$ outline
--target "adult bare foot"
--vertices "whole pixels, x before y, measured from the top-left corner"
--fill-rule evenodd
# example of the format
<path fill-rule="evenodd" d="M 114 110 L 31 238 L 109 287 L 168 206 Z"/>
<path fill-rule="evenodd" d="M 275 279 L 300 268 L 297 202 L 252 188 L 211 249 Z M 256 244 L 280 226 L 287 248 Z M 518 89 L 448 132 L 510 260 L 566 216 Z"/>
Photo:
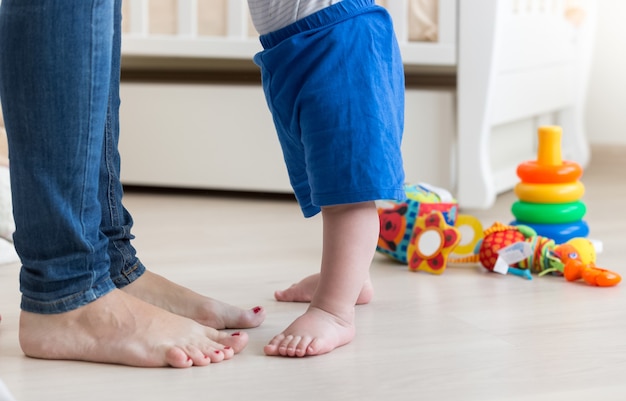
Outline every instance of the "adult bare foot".
<path fill-rule="evenodd" d="M 278 356 L 298 357 L 318 355 L 329 352 L 352 341 L 355 335 L 355 329 L 353 321 L 347 321 L 318 308 L 310 306 L 307 311 L 281 333 L 273 338 L 264 348 L 265 355 Z"/>
<path fill-rule="evenodd" d="M 21 312 L 19 338 L 22 349 L 26 355 L 35 358 L 73 360 L 119 364 L 144 367 L 172 366 L 182 368 L 194 365 L 202 366 L 232 358 L 234 354 L 242 350 L 249 340 L 245 333 L 228 334 L 200 324 L 190 319 L 171 313 L 118 290 L 115 290 L 93 302 L 72 311 L 59 314 L 45 315 L 26 312 Z"/>
<path fill-rule="evenodd" d="M 206 326 L 218 329 L 233 328 L 250 328 L 259 326 L 265 320 L 266 312 L 262 307 L 258 306 L 251 309 L 245 310 L 199 294 L 184 287 L 174 283 L 155 273 L 146 271 L 143 275 L 132 283 L 122 288 L 123 291 L 147 302 L 176 314 L 192 319 Z"/>
<path fill-rule="evenodd" d="M 286 302 L 311 302 L 313 295 L 314 294 L 320 279 L 320 274 L 318 273 L 309 276 L 303 279 L 299 282 L 284 290 L 275 291 L 274 295 L 276 300 Z M 373 286 L 371 280 L 368 278 L 364 284 L 358 297 L 356 304 L 366 304 L 370 302 L 373 296 Z"/>

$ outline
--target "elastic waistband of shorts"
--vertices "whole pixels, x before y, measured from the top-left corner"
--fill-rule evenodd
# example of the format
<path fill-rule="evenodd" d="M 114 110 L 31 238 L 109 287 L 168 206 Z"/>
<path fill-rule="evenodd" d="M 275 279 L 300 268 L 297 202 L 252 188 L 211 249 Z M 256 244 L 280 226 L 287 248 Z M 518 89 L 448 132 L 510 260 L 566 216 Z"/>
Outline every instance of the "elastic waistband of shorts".
<path fill-rule="evenodd" d="M 362 13 L 367 9 L 376 5 L 374 0 L 343 0 L 338 3 L 323 9 L 281 29 L 260 36 L 261 43 L 264 49 L 270 49 L 286 39 L 300 33 L 322 27 L 331 25 L 340 21 Z"/>

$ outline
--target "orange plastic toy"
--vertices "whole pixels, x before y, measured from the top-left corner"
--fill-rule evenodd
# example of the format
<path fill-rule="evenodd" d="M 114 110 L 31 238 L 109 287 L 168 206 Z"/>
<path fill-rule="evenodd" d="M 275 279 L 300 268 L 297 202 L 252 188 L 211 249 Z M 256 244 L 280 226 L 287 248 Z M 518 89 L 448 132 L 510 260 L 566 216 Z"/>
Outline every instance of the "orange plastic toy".
<path fill-rule="evenodd" d="M 617 285 L 621 280 L 621 275 L 606 269 L 599 268 L 593 265 L 585 265 L 579 260 L 572 259 L 565 263 L 563 274 L 567 281 L 575 281 L 582 278 L 588 285 L 603 287 L 608 287 Z"/>
<path fill-rule="evenodd" d="M 589 285 L 601 287 L 609 287 L 617 285 L 621 282 L 621 276 L 613 271 L 597 267 L 593 261 L 587 263 L 583 262 L 584 255 L 579 252 L 583 251 L 572 245 L 572 243 L 566 243 L 558 246 L 554 251 L 555 254 L 560 260 L 562 264 L 554 266 L 554 270 L 561 271 L 565 279 L 570 282 L 582 279 Z"/>

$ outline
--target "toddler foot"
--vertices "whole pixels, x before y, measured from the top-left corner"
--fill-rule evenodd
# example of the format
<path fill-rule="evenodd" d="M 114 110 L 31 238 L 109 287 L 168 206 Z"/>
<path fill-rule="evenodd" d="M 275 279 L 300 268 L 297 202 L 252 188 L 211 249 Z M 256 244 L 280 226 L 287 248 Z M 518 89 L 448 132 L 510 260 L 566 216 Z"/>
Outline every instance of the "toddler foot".
<path fill-rule="evenodd" d="M 288 328 L 273 338 L 264 348 L 265 355 L 296 357 L 319 355 L 329 352 L 352 341 L 355 335 L 354 321 L 346 321 L 317 307 L 310 307 L 307 311 L 293 322 Z"/>
<path fill-rule="evenodd" d="M 122 288 L 123 291 L 147 302 L 171 312 L 194 320 L 202 324 L 216 329 L 237 328 L 251 328 L 259 326 L 264 320 L 266 313 L 264 309 L 259 306 L 246 310 L 206 297 L 170 281 L 161 276 L 150 271 L 146 271 L 143 275 L 132 283 Z"/>
<path fill-rule="evenodd" d="M 274 295 L 276 300 L 286 302 L 311 302 L 313 296 L 319 282 L 320 274 L 319 273 L 308 276 L 299 282 L 284 290 L 275 291 Z M 369 303 L 373 296 L 373 286 L 371 280 L 368 278 L 365 282 L 356 302 L 357 305 Z"/>
<path fill-rule="evenodd" d="M 19 338 L 22 349 L 27 356 L 44 359 L 73 360 L 119 364 L 142 367 L 171 366 L 181 368 L 194 365 L 202 366 L 232 358 L 234 354 L 242 350 L 247 343 L 249 337 L 244 333 L 227 334 L 156 307 L 119 290 L 115 290 L 93 302 L 72 311 L 59 314 L 45 315 L 26 312 L 21 312 Z"/>

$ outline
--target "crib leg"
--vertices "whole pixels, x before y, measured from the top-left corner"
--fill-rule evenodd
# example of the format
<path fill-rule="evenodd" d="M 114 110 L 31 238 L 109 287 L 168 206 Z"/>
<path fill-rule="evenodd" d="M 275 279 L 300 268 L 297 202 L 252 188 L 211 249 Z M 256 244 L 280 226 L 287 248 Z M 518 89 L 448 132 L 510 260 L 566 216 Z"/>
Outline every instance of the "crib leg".
<path fill-rule="evenodd" d="M 493 83 L 495 35 L 496 29 L 495 22 L 499 4 L 496 0 L 481 0 L 481 2 L 459 2 L 459 52 L 457 90 L 458 114 L 457 185 L 456 192 L 460 207 L 470 209 L 488 209 L 496 200 L 496 191 L 491 164 L 489 148 L 491 127 L 490 122 L 490 101 Z"/>

